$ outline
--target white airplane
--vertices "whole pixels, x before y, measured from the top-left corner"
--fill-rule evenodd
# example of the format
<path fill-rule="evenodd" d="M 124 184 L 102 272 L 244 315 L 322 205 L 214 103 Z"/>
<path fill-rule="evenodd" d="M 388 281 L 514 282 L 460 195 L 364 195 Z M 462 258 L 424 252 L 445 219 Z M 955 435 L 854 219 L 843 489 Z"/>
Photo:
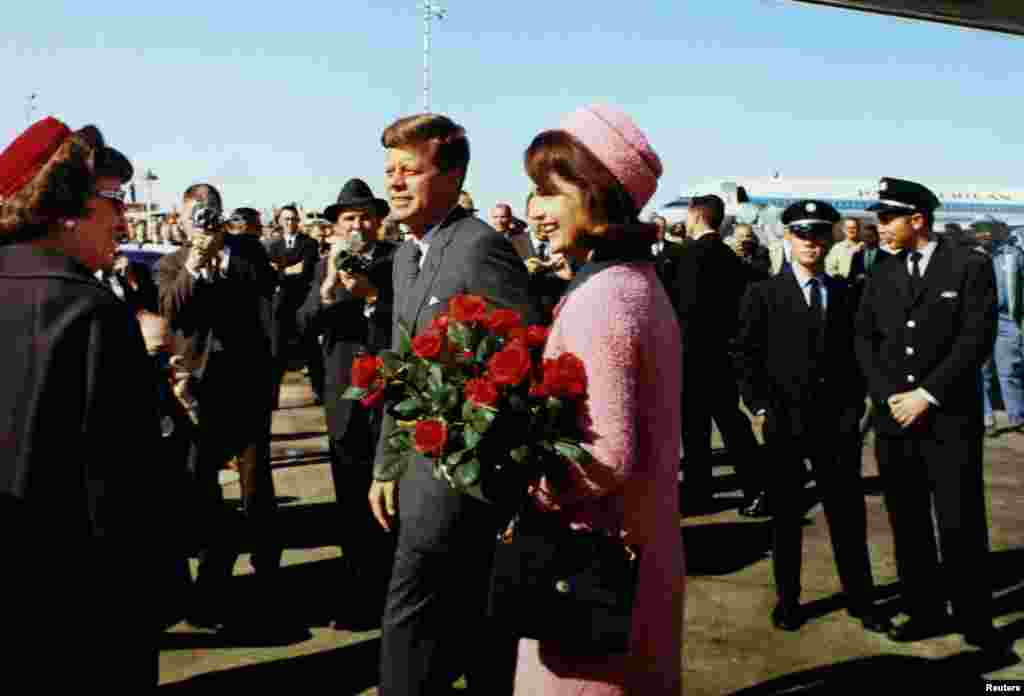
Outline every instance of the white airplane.
<path fill-rule="evenodd" d="M 779 218 L 783 210 L 792 203 L 802 199 L 814 199 L 826 201 L 835 207 L 841 215 L 876 222 L 875 215 L 865 209 L 877 200 L 877 180 L 791 179 L 777 175 L 769 177 L 718 179 L 706 181 L 684 191 L 681 196 L 657 208 L 654 212 L 665 218 L 670 224 L 684 220 L 691 196 L 714 194 L 720 196 L 726 204 L 726 228 L 741 222 L 753 225 L 759 237 L 766 242 L 781 236 L 782 228 Z M 949 223 L 965 228 L 978 222 L 993 221 L 1005 223 L 1012 229 L 1024 227 L 1024 190 L 998 190 L 970 185 L 936 185 L 923 181 L 943 202 L 935 216 L 935 230 L 941 233 Z"/>

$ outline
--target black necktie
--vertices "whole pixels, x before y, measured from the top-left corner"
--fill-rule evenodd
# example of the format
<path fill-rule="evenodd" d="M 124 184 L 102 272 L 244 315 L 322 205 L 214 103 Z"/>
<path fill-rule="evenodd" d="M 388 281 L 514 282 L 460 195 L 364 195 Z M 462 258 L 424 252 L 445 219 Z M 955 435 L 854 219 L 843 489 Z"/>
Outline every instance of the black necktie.
<path fill-rule="evenodd" d="M 545 242 L 541 242 L 538 246 L 538 253 L 539 257 L 543 260 L 547 260 L 547 245 Z"/>
<path fill-rule="evenodd" d="M 921 285 L 922 278 L 919 263 L 922 257 L 920 252 L 915 251 L 910 254 L 911 262 L 911 270 L 910 275 L 912 291 L 916 294 Z"/>
<path fill-rule="evenodd" d="M 813 317 L 819 320 L 823 320 L 824 316 L 821 290 L 819 282 L 817 278 L 813 278 L 809 281 L 810 291 L 810 310 Z"/>
<path fill-rule="evenodd" d="M 420 246 L 414 242 L 412 253 L 409 260 L 409 270 L 410 278 L 414 279 L 418 276 L 420 269 L 420 262 L 422 258 L 422 250 Z"/>
<path fill-rule="evenodd" d="M 817 357 L 824 353 L 824 341 L 825 327 L 821 285 L 817 278 L 813 278 L 809 281 L 810 299 L 810 311 L 813 321 L 813 328 L 810 335 L 810 353 L 816 364 Z"/>

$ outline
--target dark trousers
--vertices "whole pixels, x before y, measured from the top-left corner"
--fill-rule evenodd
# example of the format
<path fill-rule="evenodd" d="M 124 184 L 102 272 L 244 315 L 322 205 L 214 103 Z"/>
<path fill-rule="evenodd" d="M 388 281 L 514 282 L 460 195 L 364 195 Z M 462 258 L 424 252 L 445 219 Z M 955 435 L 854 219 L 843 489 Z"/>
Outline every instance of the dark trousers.
<path fill-rule="evenodd" d="M 349 580 L 355 583 L 360 603 L 380 603 L 372 611 L 380 616 L 394 557 L 395 536 L 384 531 L 373 516 L 366 497 L 372 482 L 374 444 L 380 436 L 380 410 L 370 411 L 357 404 L 353 408 L 345 433 L 337 440 L 333 433 L 330 442 L 330 461 L 339 515 L 340 542 L 343 553 L 343 565 Z"/>
<path fill-rule="evenodd" d="M 275 571 L 280 566 L 281 546 L 273 520 L 277 505 L 270 463 L 271 409 L 266 367 L 252 374 L 238 369 L 237 359 L 216 352 L 211 357 L 197 394 L 200 406 L 197 446 L 193 450 L 191 467 L 195 481 L 199 567 L 197 585 L 217 584 L 230 577 L 240 548 L 246 541 L 252 550 L 252 565 L 260 574 Z M 238 457 L 243 509 L 240 517 L 225 504 L 218 474 L 231 457 Z"/>
<path fill-rule="evenodd" d="M 400 481 L 398 544 L 383 619 L 380 696 L 427 696 L 446 692 L 454 680 L 463 673 L 474 692 L 497 696 L 511 695 L 515 665 L 517 640 L 486 619 L 484 615 L 493 553 L 499 521 L 492 507 L 451 490 L 446 483 L 434 479 L 429 465 L 420 459 L 412 463 Z"/>
<path fill-rule="evenodd" d="M 280 389 L 291 358 L 293 354 L 291 343 L 297 339 L 298 344 L 295 350 L 309 371 L 309 377 L 314 393 L 319 399 L 323 400 L 325 387 L 325 370 L 323 352 L 316 335 L 311 332 L 300 333 L 296 326 L 281 326 L 277 343 L 277 354 L 274 359 L 273 372 L 273 409 L 278 408 Z M 294 315 L 290 320 L 294 324 Z"/>
<path fill-rule="evenodd" d="M 830 430 L 817 425 L 809 436 L 799 437 L 773 432 L 768 436 L 768 448 L 771 464 L 768 491 L 773 507 L 773 570 L 779 603 L 792 606 L 798 605 L 801 589 L 802 541 L 807 499 L 804 489 L 806 469 L 805 459 L 810 461 L 818 492 L 822 501 L 839 576 L 850 611 L 861 612 L 872 603 L 873 582 L 867 543 L 867 525 L 858 442 L 859 433 L 825 435 Z"/>
<path fill-rule="evenodd" d="M 876 453 L 894 539 L 897 567 L 903 590 L 904 610 L 911 615 L 945 612 L 946 600 L 951 600 L 954 618 L 960 625 L 991 622 L 991 582 L 987 570 L 989 548 L 982 465 L 983 445 L 981 433 L 952 432 L 946 440 L 927 435 L 890 436 L 877 434 Z M 936 545 L 933 512 L 938 525 L 939 546 Z M 940 572 L 939 547 L 944 560 Z"/>
<path fill-rule="evenodd" d="M 733 368 L 727 354 L 715 357 L 686 353 L 683 358 L 683 387 L 681 400 L 682 432 L 684 455 L 685 489 L 698 493 L 711 492 L 712 474 L 712 452 L 711 448 L 712 420 L 718 427 L 745 495 L 752 497 L 764 489 L 763 476 L 758 455 L 759 447 L 749 419 L 740 409 L 738 388 Z"/>

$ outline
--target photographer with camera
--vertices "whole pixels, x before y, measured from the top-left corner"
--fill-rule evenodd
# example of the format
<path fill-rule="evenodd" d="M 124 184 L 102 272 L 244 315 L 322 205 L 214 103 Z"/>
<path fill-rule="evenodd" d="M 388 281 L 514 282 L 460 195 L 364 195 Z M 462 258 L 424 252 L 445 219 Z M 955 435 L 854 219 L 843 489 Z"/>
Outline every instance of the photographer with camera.
<path fill-rule="evenodd" d="M 194 624 L 212 626 L 232 618 L 218 614 L 218 604 L 223 605 L 225 586 L 238 554 L 237 519 L 225 505 L 217 474 L 229 459 L 237 456 L 243 497 L 243 515 L 253 547 L 252 562 L 259 579 L 275 576 L 282 552 L 273 524 L 276 501 L 269 460 L 272 393 L 271 308 L 275 279 L 266 253 L 255 236 L 227 234 L 219 192 L 208 184 L 195 184 L 185 192 L 182 219 L 191 244 L 162 258 L 156 269 L 161 313 L 183 340 L 183 368 L 192 373 L 195 398 L 199 405 L 197 448 L 191 464 L 196 493 L 197 526 L 207 537 L 200 540 L 196 601 L 189 620 Z"/>
<path fill-rule="evenodd" d="M 369 409 L 356 402 L 339 398 L 348 386 L 353 357 L 362 352 L 376 353 L 390 347 L 392 325 L 392 257 L 396 245 L 376 239 L 383 220 L 390 210 L 386 202 L 374 197 L 369 186 L 357 178 L 346 182 L 335 203 L 324 210 L 324 217 L 333 222 L 336 241 L 329 255 L 318 263 L 313 285 L 299 314 L 300 329 L 314 336 L 322 336 L 325 366 L 325 401 L 332 472 L 341 516 L 340 537 L 348 582 L 358 591 L 349 595 L 358 598 L 351 607 L 342 607 L 336 623 L 351 627 L 379 620 L 394 541 L 374 522 L 365 499 L 371 482 L 374 450 L 380 433 L 381 410 Z"/>

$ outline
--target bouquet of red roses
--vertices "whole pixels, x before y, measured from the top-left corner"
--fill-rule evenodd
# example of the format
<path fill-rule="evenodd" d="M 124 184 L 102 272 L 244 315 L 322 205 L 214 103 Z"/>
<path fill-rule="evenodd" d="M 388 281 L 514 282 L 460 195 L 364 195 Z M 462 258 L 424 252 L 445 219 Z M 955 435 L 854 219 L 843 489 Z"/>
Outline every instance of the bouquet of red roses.
<path fill-rule="evenodd" d="M 351 368 L 351 385 L 341 398 L 361 400 L 367 408 L 387 403 L 399 426 L 390 436 L 385 446 L 414 460 L 418 454 L 432 459 L 435 476 L 448 482 L 453 488 L 491 499 L 524 493 L 527 486 L 545 475 L 556 486 L 566 478 L 565 460 L 585 464 L 591 455 L 579 445 L 583 437 L 577 418 L 577 402 L 586 396 L 586 376 L 582 360 L 569 352 L 552 359 L 541 359 L 548 329 L 539 325 L 524 326 L 518 312 L 490 307 L 483 297 L 460 294 L 450 300 L 447 313 L 439 314 L 425 331 L 413 338 L 403 326 L 400 350 L 356 357 Z"/>

